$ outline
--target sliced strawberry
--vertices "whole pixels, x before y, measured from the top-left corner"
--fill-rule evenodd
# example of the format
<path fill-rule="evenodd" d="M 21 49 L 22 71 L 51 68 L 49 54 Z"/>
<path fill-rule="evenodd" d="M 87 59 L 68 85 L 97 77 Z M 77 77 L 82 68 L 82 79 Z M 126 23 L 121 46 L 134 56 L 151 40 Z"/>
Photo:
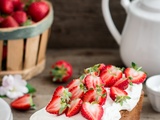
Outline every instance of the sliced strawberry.
<path fill-rule="evenodd" d="M 25 95 L 16 99 L 12 102 L 11 103 L 11 107 L 18 110 L 27 110 L 33 108 L 35 108 L 35 104 L 33 104 L 32 97 L 30 94 L 25 94 Z"/>
<path fill-rule="evenodd" d="M 80 79 L 75 79 L 71 81 L 66 87 L 67 87 L 70 91 L 73 87 L 78 86 L 82 83 L 80 80 Z"/>
<path fill-rule="evenodd" d="M 84 91 L 83 87 L 79 86 L 74 86 L 76 87 L 73 87 L 70 91 L 72 95 L 71 99 L 74 100 L 72 99 L 82 98 L 84 94 L 85 90 Z"/>
<path fill-rule="evenodd" d="M 117 87 L 123 90 L 127 89 L 129 84 L 129 82 L 128 78 L 122 77 L 120 80 L 116 81 L 116 82 L 113 86 L 113 87 Z"/>
<path fill-rule="evenodd" d="M 107 91 L 103 88 L 105 87 L 96 87 L 95 89 L 91 89 L 86 92 L 83 97 L 83 101 L 86 102 L 91 102 L 89 103 L 94 102 L 95 102 L 101 105 L 103 105 L 105 103 L 107 96 Z"/>
<path fill-rule="evenodd" d="M 101 119 L 103 115 L 103 110 L 102 106 L 96 103 L 94 104 L 87 102 L 85 102 L 82 104 L 81 113 L 86 119 L 91 120 L 101 120 Z"/>
<path fill-rule="evenodd" d="M 82 100 L 78 98 L 79 99 L 75 99 L 70 102 L 69 107 L 68 107 L 66 112 L 65 113 L 67 117 L 70 117 L 76 114 L 80 111 L 83 101 Z"/>
<path fill-rule="evenodd" d="M 84 82 L 85 80 L 85 84 L 87 88 L 87 89 L 96 88 L 96 86 L 104 86 L 104 84 L 101 78 L 97 76 L 90 74 L 86 76 Z"/>
<path fill-rule="evenodd" d="M 101 73 L 100 76 L 106 87 L 111 87 L 116 81 L 122 77 L 122 71 L 120 70 L 121 69 L 112 65 L 109 65 L 105 66 L 105 67 Z"/>
<path fill-rule="evenodd" d="M 147 76 L 145 72 L 143 72 L 141 67 L 139 67 L 134 63 L 132 63 L 132 68 L 126 68 L 124 72 L 125 76 L 133 83 L 139 84 L 144 82 L 145 81 Z"/>
<path fill-rule="evenodd" d="M 47 106 L 46 109 L 46 111 L 52 114 L 60 115 L 66 111 L 64 110 L 66 110 L 68 105 L 65 100 L 62 100 L 64 99 L 59 96 L 54 96 Z"/>
<path fill-rule="evenodd" d="M 130 99 L 130 97 L 129 97 L 127 92 L 123 90 L 116 87 L 111 87 L 110 90 L 110 96 L 112 100 L 116 102 L 121 104 L 122 105 L 124 104 L 122 103 L 128 99 Z"/>
<path fill-rule="evenodd" d="M 55 96 L 60 96 L 61 97 L 68 102 L 70 99 L 70 97 L 73 95 L 67 90 L 69 89 L 62 87 L 64 86 L 58 86 L 55 90 L 53 95 L 53 99 Z"/>

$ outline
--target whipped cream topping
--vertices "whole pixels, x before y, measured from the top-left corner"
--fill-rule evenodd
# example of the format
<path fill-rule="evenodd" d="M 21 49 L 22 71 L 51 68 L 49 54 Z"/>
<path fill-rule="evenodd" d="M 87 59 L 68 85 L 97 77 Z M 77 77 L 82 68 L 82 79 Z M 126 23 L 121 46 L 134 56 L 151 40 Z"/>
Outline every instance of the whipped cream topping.
<path fill-rule="evenodd" d="M 102 117 L 102 120 L 119 120 L 121 117 L 120 111 L 122 110 L 126 110 L 130 111 L 135 107 L 138 102 L 139 101 L 142 89 L 142 84 L 133 84 L 133 86 L 129 85 L 129 86 L 126 90 L 128 94 L 128 96 L 132 99 L 127 99 L 126 102 L 124 102 L 122 106 L 118 103 L 116 103 L 110 98 L 109 93 L 109 88 L 106 88 L 107 92 L 107 98 L 105 104 L 103 105 L 104 113 Z M 71 117 L 66 117 L 65 114 L 63 114 L 59 116 L 46 112 L 45 108 L 44 108 L 40 110 L 36 112 L 36 113 L 31 116 L 30 120 L 88 120 L 84 118 L 81 114 L 82 113 L 79 113 Z"/>

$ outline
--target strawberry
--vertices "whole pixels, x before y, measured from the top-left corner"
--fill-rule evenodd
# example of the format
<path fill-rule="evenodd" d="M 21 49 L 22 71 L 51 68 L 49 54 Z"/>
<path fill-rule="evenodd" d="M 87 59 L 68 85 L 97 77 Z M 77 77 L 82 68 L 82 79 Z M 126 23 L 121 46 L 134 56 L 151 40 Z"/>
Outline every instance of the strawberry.
<path fill-rule="evenodd" d="M 121 69 L 112 65 L 109 65 L 105 66 L 105 67 L 102 71 L 100 75 L 100 77 L 104 83 L 106 87 L 111 87 L 116 81 L 122 77 L 122 71 L 120 70 Z"/>
<path fill-rule="evenodd" d="M 68 107 L 66 112 L 65 113 L 67 117 L 70 117 L 76 114 L 80 111 L 83 101 L 82 100 L 78 98 L 79 99 L 75 99 L 73 100 L 69 103 L 69 107 Z"/>
<path fill-rule="evenodd" d="M 17 22 L 20 26 L 21 25 L 26 22 L 28 18 L 27 19 L 27 15 L 26 12 L 22 11 L 17 11 L 13 13 L 12 16 Z"/>
<path fill-rule="evenodd" d="M 10 0 L 1 0 L 0 7 L 0 11 L 5 14 L 11 14 L 14 10 L 14 6 L 12 1 Z"/>
<path fill-rule="evenodd" d="M 10 16 L 6 17 L 0 24 L 0 27 L 3 28 L 16 27 L 20 26 L 19 25 L 16 21 L 12 16 Z"/>
<path fill-rule="evenodd" d="M 124 104 L 122 103 L 128 99 L 130 99 L 130 97 L 129 97 L 127 92 L 123 90 L 116 87 L 111 87 L 110 90 L 110 95 L 111 99 L 117 103 L 120 103 L 122 105 Z"/>
<path fill-rule="evenodd" d="M 23 2 L 19 1 L 20 2 L 16 1 L 18 2 L 14 3 L 14 11 L 24 11 L 25 7 L 25 4 Z"/>
<path fill-rule="evenodd" d="M 143 83 L 146 79 L 147 76 L 145 72 L 143 72 L 141 67 L 139 67 L 134 63 L 132 63 L 132 68 L 126 68 L 124 72 L 125 76 L 130 80 L 130 82 L 138 84 Z"/>
<path fill-rule="evenodd" d="M 67 84 L 66 88 L 67 87 L 70 91 L 73 87 L 78 86 L 83 83 L 81 81 L 80 79 L 75 79 L 73 80 L 68 84 Z"/>
<path fill-rule="evenodd" d="M 71 99 L 74 100 L 72 99 L 82 98 L 84 94 L 85 90 L 83 84 L 82 86 L 80 85 L 78 86 L 76 86 L 71 89 L 70 88 L 70 93 L 71 91 L 72 95 Z"/>
<path fill-rule="evenodd" d="M 28 110 L 35 107 L 34 103 L 33 105 L 32 96 L 29 94 L 25 94 L 25 95 L 16 99 L 12 102 L 11 103 L 11 107 L 18 110 Z"/>
<path fill-rule="evenodd" d="M 107 96 L 107 91 L 103 88 L 105 87 L 96 87 L 96 89 L 91 89 L 86 92 L 83 97 L 83 101 L 86 102 L 91 102 L 89 103 L 94 102 L 95 102 L 101 105 L 103 105 L 105 103 Z"/>
<path fill-rule="evenodd" d="M 0 24 L 4 19 L 1 15 L 0 18 Z"/>
<path fill-rule="evenodd" d="M 117 81 L 116 82 L 113 86 L 113 87 L 117 87 L 123 90 L 127 89 L 129 84 L 129 82 L 128 78 L 123 77 Z"/>
<path fill-rule="evenodd" d="M 52 68 L 50 72 L 51 76 L 52 76 L 53 82 L 66 82 L 72 75 L 72 67 L 68 62 L 63 60 L 60 60 L 58 61 L 52 65 Z"/>
<path fill-rule="evenodd" d="M 16 6 L 22 1 L 19 0 L 11 0 L 14 6 Z"/>
<path fill-rule="evenodd" d="M 96 88 L 96 86 L 104 86 L 104 84 L 101 78 L 97 76 L 90 74 L 86 76 L 84 80 L 85 82 L 85 86 L 86 84 L 87 89 L 94 88 Z"/>
<path fill-rule="evenodd" d="M 49 6 L 46 2 L 42 1 L 39 1 L 31 3 L 29 7 L 28 8 L 28 13 L 31 17 L 33 21 L 37 22 L 41 20 L 48 14 L 49 10 Z"/>
<path fill-rule="evenodd" d="M 86 119 L 91 120 L 101 120 L 101 119 L 103 115 L 103 111 L 104 113 L 102 106 L 96 103 L 93 103 L 85 102 L 82 104 L 81 113 Z"/>
<path fill-rule="evenodd" d="M 106 64 L 101 63 L 99 64 L 97 64 L 91 67 L 87 68 L 84 70 L 85 74 L 92 74 L 98 76 L 99 76 L 100 72 L 104 69 L 105 65 Z"/>
<path fill-rule="evenodd" d="M 68 104 L 67 103 L 64 99 L 59 96 L 54 96 L 46 107 L 46 111 L 52 114 L 60 115 L 64 113 L 67 108 Z"/>

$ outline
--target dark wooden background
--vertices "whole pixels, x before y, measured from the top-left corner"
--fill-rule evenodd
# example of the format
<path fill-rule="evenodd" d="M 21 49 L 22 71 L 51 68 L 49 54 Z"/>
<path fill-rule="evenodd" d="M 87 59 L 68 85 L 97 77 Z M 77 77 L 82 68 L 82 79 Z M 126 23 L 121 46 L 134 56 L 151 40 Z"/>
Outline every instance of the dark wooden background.
<path fill-rule="evenodd" d="M 115 49 L 119 47 L 118 45 L 110 33 L 107 27 L 103 18 L 101 4 L 101 0 L 51 0 L 54 8 L 54 22 L 52 26 L 52 30 L 50 38 L 48 44 L 48 48 L 56 48 L 54 49 L 65 48 L 113 48 Z M 120 4 L 120 0 L 110 0 L 110 7 L 112 15 L 112 16 L 119 31 L 121 32 L 126 18 L 126 14 L 124 10 L 121 6 Z"/>

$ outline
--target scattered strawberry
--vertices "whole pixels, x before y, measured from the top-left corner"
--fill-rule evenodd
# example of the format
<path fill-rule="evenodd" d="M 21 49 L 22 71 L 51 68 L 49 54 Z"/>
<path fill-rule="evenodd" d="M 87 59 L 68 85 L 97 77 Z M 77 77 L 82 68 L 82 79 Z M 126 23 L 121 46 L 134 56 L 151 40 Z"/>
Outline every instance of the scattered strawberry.
<path fill-rule="evenodd" d="M 28 8 L 28 13 L 31 17 L 33 20 L 33 21 L 37 22 L 41 20 L 47 15 L 49 11 L 49 7 L 47 3 L 43 1 L 36 1 L 38 2 L 33 2 Z"/>
<path fill-rule="evenodd" d="M 46 108 L 46 111 L 52 114 L 60 115 L 64 113 L 67 108 L 68 105 L 65 100 L 62 100 L 64 99 L 59 96 L 54 96 L 49 103 Z"/>
<path fill-rule="evenodd" d="M 102 106 L 96 103 L 93 103 L 85 102 L 82 104 L 81 113 L 86 119 L 91 120 L 101 120 L 101 119 L 103 115 L 103 110 Z"/>
<path fill-rule="evenodd" d="M 27 14 L 23 11 L 17 11 L 13 13 L 12 16 L 17 22 L 20 26 L 21 25 L 26 22 L 28 18 L 27 19 Z"/>
<path fill-rule="evenodd" d="M 121 104 L 122 105 L 124 104 L 122 103 L 128 99 L 130 99 L 130 97 L 129 97 L 127 92 L 123 90 L 116 87 L 111 87 L 110 90 L 110 96 L 112 100 L 116 102 Z"/>
<path fill-rule="evenodd" d="M 25 94 L 25 95 L 16 99 L 12 102 L 11 103 L 11 107 L 18 110 L 28 110 L 35 107 L 34 103 L 33 105 L 32 96 L 29 94 Z"/>
<path fill-rule="evenodd" d="M 10 16 L 6 17 L 0 24 L 0 27 L 3 28 L 16 27 L 20 26 L 19 25 L 16 21 L 12 16 Z"/>
<path fill-rule="evenodd" d="M 122 72 L 119 68 L 112 65 L 109 65 L 105 66 L 105 67 L 101 73 L 100 76 L 106 87 L 111 87 L 116 81 L 122 77 Z"/>
<path fill-rule="evenodd" d="M 52 69 L 51 69 L 50 73 L 53 79 L 53 82 L 66 82 L 72 75 L 72 67 L 68 62 L 63 60 L 60 60 L 58 61 L 52 65 Z"/>
<path fill-rule="evenodd" d="M 129 84 L 129 82 L 128 78 L 122 77 L 121 79 L 116 81 L 116 82 L 113 86 L 113 87 L 117 87 L 123 90 L 127 89 Z"/>
<path fill-rule="evenodd" d="M 147 76 L 145 72 L 143 72 L 141 67 L 139 67 L 134 63 L 132 63 L 132 68 L 126 68 L 124 72 L 125 76 L 131 81 L 129 82 L 136 83 L 136 84 L 143 83 L 145 81 Z"/>
<path fill-rule="evenodd" d="M 9 14 L 13 12 L 14 10 L 14 6 L 11 0 L 1 0 L 0 6 L 0 10 L 2 13 Z"/>
<path fill-rule="evenodd" d="M 82 100 L 78 98 L 79 99 L 75 99 L 70 102 L 69 107 L 68 107 L 66 112 L 65 113 L 67 117 L 70 117 L 76 114 L 80 111 L 83 101 Z"/>
<path fill-rule="evenodd" d="M 104 84 L 101 78 L 97 76 L 90 74 L 86 76 L 84 82 L 85 80 L 85 86 L 86 84 L 87 89 L 94 88 L 96 88 L 96 86 L 104 86 Z"/>

